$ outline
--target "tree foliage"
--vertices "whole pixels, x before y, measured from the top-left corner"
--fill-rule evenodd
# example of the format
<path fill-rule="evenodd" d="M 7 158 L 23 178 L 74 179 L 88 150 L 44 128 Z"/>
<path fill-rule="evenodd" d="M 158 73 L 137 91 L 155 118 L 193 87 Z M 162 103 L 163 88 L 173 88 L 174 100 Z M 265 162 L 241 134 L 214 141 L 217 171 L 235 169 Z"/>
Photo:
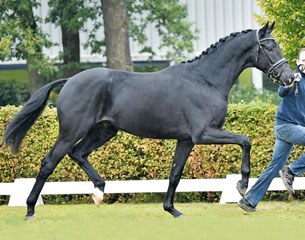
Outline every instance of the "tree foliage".
<path fill-rule="evenodd" d="M 196 38 L 196 30 L 192 27 L 192 23 L 187 20 L 187 8 L 185 4 L 181 4 L 178 0 L 171 0 L 167 1 L 159 0 L 152 1 L 148 0 L 136 1 L 128 0 L 128 10 L 130 21 L 130 36 L 143 46 L 142 52 L 147 52 L 154 55 L 152 48 L 145 45 L 147 38 L 144 30 L 148 28 L 149 24 L 153 24 L 162 40 L 158 47 L 159 49 L 166 48 L 167 50 L 166 58 L 176 60 L 178 61 L 182 59 L 187 52 L 193 52 L 193 42 Z"/>
<path fill-rule="evenodd" d="M 290 62 L 292 67 L 295 66 L 295 61 L 298 50 L 302 47 L 305 47 L 305 5 L 304 1 L 296 0 L 257 0 L 258 5 L 264 12 L 263 16 L 256 15 L 257 20 L 261 25 L 267 21 L 271 22 L 272 21 L 276 22 L 276 27 L 273 33 L 275 38 L 281 43 L 281 47 L 283 54 Z"/>
<path fill-rule="evenodd" d="M 92 54 L 97 53 L 104 53 L 104 41 L 96 38 L 96 33 L 103 24 L 102 19 L 102 12 L 99 0 L 70 0 L 66 1 L 62 0 L 49 0 L 48 4 L 50 8 L 49 14 L 46 19 L 47 22 L 51 22 L 58 26 L 64 26 L 69 30 L 73 32 L 82 31 L 88 33 L 89 39 L 84 45 L 85 49 L 86 48 L 90 47 Z M 85 28 L 85 24 L 90 20 L 91 30 Z"/>
<path fill-rule="evenodd" d="M 46 18 L 42 19 L 37 15 L 41 3 L 37 0 L 4 0 L 0 2 L 0 60 L 8 61 L 13 59 L 22 60 L 26 60 L 28 67 L 30 79 L 28 86 L 31 93 L 33 93 L 50 79 L 54 79 L 58 69 L 54 64 L 60 60 L 64 60 L 64 75 L 69 76 L 79 71 L 80 54 L 79 53 L 79 30 L 88 32 L 89 38 L 84 47 L 91 47 L 92 54 L 96 53 L 105 55 L 105 43 L 104 39 L 97 39 L 96 33 L 103 24 L 101 0 L 48 0 L 48 4 L 50 9 Z M 167 48 L 167 59 L 180 59 L 187 52 L 193 51 L 192 42 L 195 38 L 195 36 L 191 29 L 191 24 L 186 21 L 187 10 L 185 5 L 180 5 L 178 0 L 162 1 L 134 1 L 126 0 L 126 4 L 128 13 L 128 23 L 126 26 L 130 25 L 129 35 L 143 46 L 143 52 L 150 52 L 152 57 L 153 53 L 152 48 L 146 45 L 145 29 L 149 27 L 149 23 L 153 23 L 162 39 L 159 48 Z M 41 27 L 44 22 L 51 22 L 62 28 L 63 44 L 64 51 L 58 55 L 55 59 L 51 59 L 47 56 L 43 54 L 43 49 L 51 47 L 55 44 L 48 40 L 49 38 L 48 34 L 43 31 Z M 85 28 L 87 22 L 91 26 L 90 30 Z M 114 39 L 107 42 L 116 41 L 115 36 Z"/>
<path fill-rule="evenodd" d="M 10 0 L 0 1 L 0 60 L 10 60 L 14 59 L 21 60 L 28 60 L 29 69 L 35 69 L 39 72 L 49 74 L 54 70 L 50 66 L 49 60 L 42 52 L 42 47 L 49 47 L 53 44 L 47 39 L 47 35 L 43 32 L 39 26 L 39 24 L 43 20 L 36 15 L 35 15 L 33 10 L 39 7 L 38 1 L 34 0 L 24 0 L 16 1 Z"/>
<path fill-rule="evenodd" d="M 84 27 L 87 20 L 91 24 L 92 30 L 89 34 L 89 39 L 84 47 L 92 47 L 92 53 L 105 54 L 105 44 L 104 39 L 96 39 L 96 32 L 103 24 L 101 1 L 97 0 L 47 0 L 50 10 L 46 19 L 42 19 L 36 14 L 40 4 L 38 0 L 2 0 L 0 3 L 0 60 L 27 60 L 29 69 L 33 69 L 38 73 L 49 76 L 53 74 L 55 69 L 54 63 L 64 56 L 59 56 L 53 61 L 43 54 L 42 48 L 48 48 L 55 44 L 48 40 L 48 34 L 41 29 L 42 23 L 48 21 L 53 23 L 58 26 L 64 26 L 69 30 L 76 32 L 80 30 L 85 31 L 89 31 Z M 159 49 L 166 49 L 167 53 L 167 59 L 181 60 L 186 53 L 193 51 L 193 41 L 196 37 L 192 25 L 187 19 L 187 8 L 177 0 L 164 1 L 160 0 L 151 1 L 145 0 L 134 1 L 130 0 L 126 0 L 127 6 L 129 26 L 129 35 L 141 45 L 143 52 L 149 52 L 152 56 L 155 54 L 150 46 L 146 43 L 147 37 L 144 31 L 149 28 L 151 23 L 156 28 L 161 38 Z"/>

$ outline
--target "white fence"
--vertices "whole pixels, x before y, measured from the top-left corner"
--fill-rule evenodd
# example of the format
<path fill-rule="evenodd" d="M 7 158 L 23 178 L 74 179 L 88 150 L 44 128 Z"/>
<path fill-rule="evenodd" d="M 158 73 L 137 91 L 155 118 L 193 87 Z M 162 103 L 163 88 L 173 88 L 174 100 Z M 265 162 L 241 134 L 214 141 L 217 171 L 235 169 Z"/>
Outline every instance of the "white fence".
<path fill-rule="evenodd" d="M 241 175 L 237 174 L 229 174 L 226 178 L 220 179 L 181 179 L 181 180 L 177 188 L 177 192 L 221 192 L 220 204 L 238 202 L 241 198 L 236 188 L 237 181 L 241 179 Z M 168 184 L 168 180 L 127 180 L 125 181 L 106 181 L 105 193 L 158 193 L 167 191 Z M 83 181 L 81 182 L 46 182 L 37 202 L 37 205 L 42 205 L 43 201 L 41 195 L 76 194 L 90 194 L 94 192 L 94 187 L 92 182 L 88 181 Z M 35 179 L 20 178 L 15 180 L 13 183 L 0 183 L 0 195 L 10 195 L 9 206 L 26 206 L 26 200 L 30 192 L 35 181 Z M 269 191 L 273 191 L 286 190 L 280 178 L 275 178 L 272 182 L 268 190 Z M 294 183 L 294 190 L 305 190 L 305 177 L 296 177 Z M 257 179 L 255 178 L 250 178 L 249 183 L 249 188 L 254 184 Z"/>

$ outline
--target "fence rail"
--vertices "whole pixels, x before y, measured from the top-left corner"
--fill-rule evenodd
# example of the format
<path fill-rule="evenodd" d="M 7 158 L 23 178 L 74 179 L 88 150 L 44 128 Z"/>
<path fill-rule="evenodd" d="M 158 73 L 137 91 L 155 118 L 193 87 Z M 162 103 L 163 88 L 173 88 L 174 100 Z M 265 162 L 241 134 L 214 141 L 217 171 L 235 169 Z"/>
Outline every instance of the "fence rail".
<path fill-rule="evenodd" d="M 177 192 L 221 192 L 220 204 L 230 203 L 239 201 L 241 197 L 237 191 L 236 188 L 237 181 L 241 179 L 241 175 L 237 174 L 229 174 L 226 178 L 216 179 L 181 179 L 181 180 L 177 188 Z M 126 180 L 124 181 L 106 181 L 105 193 L 159 193 L 167 191 L 168 184 L 168 180 Z M 46 182 L 44 186 L 37 202 L 37 205 L 43 205 L 43 201 L 41 195 L 79 194 L 90 194 L 94 192 L 94 187 L 92 181 L 81 181 L 79 182 Z M 9 206 L 26 206 L 26 200 L 30 192 L 35 181 L 35 179 L 29 178 L 20 178 L 11 183 L 0 183 L 0 195 L 10 195 Z M 286 190 L 280 178 L 275 178 L 272 182 L 268 190 L 269 191 L 277 191 Z M 296 177 L 294 183 L 294 190 L 305 190 L 305 177 Z M 255 178 L 250 178 L 249 183 L 249 188 L 254 184 L 257 179 Z"/>

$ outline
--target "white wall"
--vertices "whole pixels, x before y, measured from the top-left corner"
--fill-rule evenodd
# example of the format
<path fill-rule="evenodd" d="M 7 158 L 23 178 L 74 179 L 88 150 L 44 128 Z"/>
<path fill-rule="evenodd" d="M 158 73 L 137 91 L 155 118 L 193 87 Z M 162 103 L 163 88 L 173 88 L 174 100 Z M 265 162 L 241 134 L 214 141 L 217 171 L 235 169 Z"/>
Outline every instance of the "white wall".
<path fill-rule="evenodd" d="M 189 17 L 190 21 L 195 23 L 196 27 L 199 31 L 198 35 L 199 39 L 195 43 L 195 47 L 196 51 L 201 52 L 211 45 L 219 40 L 219 38 L 226 36 L 233 32 L 239 32 L 246 29 L 255 29 L 259 27 L 254 20 L 254 13 L 260 14 L 261 10 L 257 6 L 255 0 L 185 0 L 180 2 L 186 3 L 188 7 Z"/>

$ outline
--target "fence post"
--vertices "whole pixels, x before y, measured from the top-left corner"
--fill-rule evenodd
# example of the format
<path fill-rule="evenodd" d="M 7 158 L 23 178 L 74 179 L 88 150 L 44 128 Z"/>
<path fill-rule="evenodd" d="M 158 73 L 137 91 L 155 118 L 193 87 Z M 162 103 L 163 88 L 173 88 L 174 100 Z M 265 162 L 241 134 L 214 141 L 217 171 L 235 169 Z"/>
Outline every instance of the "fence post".
<path fill-rule="evenodd" d="M 35 179 L 33 178 L 18 178 L 20 179 L 15 179 L 13 187 L 13 190 L 9 201 L 8 206 L 27 206 L 26 203 L 27 198 L 35 182 Z M 42 205 L 44 204 L 41 195 L 39 195 L 39 197 L 37 201 L 36 206 L 38 205 Z"/>
<path fill-rule="evenodd" d="M 242 198 L 236 188 L 237 183 L 241 178 L 241 174 L 228 174 L 226 178 L 226 180 L 224 184 L 223 189 L 220 200 L 219 204 L 231 203 L 235 203 L 239 201 Z"/>

